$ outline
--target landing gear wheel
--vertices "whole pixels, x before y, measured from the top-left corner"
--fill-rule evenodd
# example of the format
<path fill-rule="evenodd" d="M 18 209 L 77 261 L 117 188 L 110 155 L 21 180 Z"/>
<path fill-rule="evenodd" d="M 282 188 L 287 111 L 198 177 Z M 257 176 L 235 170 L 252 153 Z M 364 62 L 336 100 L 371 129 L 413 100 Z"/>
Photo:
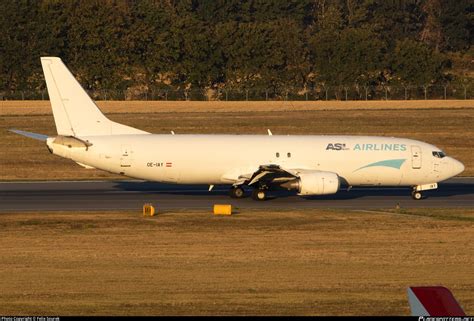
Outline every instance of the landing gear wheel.
<path fill-rule="evenodd" d="M 418 191 L 413 191 L 412 194 L 412 198 L 416 200 L 421 200 L 423 197 L 422 193 Z"/>
<path fill-rule="evenodd" d="M 229 192 L 230 197 L 233 198 L 242 198 L 244 195 L 245 194 L 243 189 L 240 187 L 232 187 Z"/>
<path fill-rule="evenodd" d="M 252 193 L 252 197 L 254 200 L 263 201 L 267 198 L 267 195 L 266 190 L 262 189 L 255 189 Z"/>

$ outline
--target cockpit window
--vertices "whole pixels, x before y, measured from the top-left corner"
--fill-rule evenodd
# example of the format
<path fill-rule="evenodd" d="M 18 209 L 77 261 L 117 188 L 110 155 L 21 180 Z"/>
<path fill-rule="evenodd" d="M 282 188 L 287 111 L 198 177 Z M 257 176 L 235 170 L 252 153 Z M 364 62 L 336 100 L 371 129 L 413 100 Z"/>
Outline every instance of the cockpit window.
<path fill-rule="evenodd" d="M 439 158 L 443 158 L 447 155 L 444 152 L 440 151 L 433 151 L 432 154 L 435 157 Z"/>

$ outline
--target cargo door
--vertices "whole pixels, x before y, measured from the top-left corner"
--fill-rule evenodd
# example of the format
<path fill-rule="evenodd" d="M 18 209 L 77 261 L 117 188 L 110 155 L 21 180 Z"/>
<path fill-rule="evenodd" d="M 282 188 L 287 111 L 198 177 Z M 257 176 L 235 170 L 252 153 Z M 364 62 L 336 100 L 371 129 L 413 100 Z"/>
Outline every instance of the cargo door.
<path fill-rule="evenodd" d="M 418 146 L 411 146 L 412 158 L 412 168 L 415 169 L 420 169 L 422 165 L 422 155 L 421 148 Z"/>

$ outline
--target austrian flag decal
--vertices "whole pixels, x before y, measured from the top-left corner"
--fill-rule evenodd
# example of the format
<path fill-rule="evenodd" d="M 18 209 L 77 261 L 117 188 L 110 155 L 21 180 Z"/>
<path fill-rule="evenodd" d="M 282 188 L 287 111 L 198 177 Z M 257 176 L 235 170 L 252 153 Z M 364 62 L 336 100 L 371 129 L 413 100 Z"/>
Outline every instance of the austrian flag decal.
<path fill-rule="evenodd" d="M 172 162 L 166 162 L 166 167 L 172 167 Z"/>

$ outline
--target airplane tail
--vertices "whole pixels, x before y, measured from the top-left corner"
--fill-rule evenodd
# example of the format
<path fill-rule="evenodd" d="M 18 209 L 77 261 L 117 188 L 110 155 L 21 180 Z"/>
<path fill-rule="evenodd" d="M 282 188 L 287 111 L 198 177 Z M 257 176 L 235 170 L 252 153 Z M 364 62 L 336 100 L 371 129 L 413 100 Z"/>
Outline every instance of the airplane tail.
<path fill-rule="evenodd" d="M 138 134 L 147 134 L 147 132 L 143 131 L 114 122 L 105 117 L 100 110 L 64 64 L 60 58 L 56 57 L 41 57 L 41 62 L 46 82 L 58 135 L 79 137 L 84 136 L 113 135 Z"/>
<path fill-rule="evenodd" d="M 465 313 L 449 289 L 441 286 L 427 286 L 423 287 L 409 287 L 407 291 L 412 316 L 465 316 Z"/>

